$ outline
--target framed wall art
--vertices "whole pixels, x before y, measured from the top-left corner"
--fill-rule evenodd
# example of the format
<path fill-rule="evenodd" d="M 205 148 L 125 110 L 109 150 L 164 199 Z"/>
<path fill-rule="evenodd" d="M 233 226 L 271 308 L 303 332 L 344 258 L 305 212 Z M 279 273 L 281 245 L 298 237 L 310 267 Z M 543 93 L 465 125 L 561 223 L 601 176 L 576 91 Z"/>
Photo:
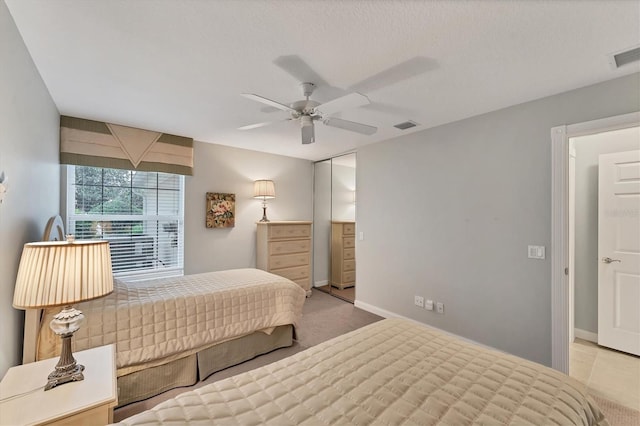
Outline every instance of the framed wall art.
<path fill-rule="evenodd" d="M 226 228 L 235 226 L 235 194 L 225 193 L 218 193 L 206 192 L 206 228 Z"/>

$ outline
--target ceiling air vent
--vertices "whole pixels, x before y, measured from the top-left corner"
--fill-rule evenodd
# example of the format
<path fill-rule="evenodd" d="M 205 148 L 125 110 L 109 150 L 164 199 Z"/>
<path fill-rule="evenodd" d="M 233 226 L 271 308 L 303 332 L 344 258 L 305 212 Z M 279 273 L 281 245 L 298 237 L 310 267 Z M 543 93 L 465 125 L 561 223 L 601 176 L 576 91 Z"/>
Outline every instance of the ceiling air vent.
<path fill-rule="evenodd" d="M 623 66 L 633 62 L 640 61 L 640 46 L 630 49 L 611 55 L 610 62 L 613 68 L 619 68 Z"/>
<path fill-rule="evenodd" d="M 410 120 L 405 122 L 403 122 L 392 126 L 401 130 L 405 130 L 410 128 L 415 127 L 419 124 L 415 122 Z"/>

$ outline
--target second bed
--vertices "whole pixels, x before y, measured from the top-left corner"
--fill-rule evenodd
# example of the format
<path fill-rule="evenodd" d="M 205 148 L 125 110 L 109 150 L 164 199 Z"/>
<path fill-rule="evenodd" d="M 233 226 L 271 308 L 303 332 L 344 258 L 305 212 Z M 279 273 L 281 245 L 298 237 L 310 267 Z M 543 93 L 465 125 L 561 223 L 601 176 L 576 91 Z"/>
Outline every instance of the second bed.
<path fill-rule="evenodd" d="M 83 311 L 87 321 L 73 337 L 73 350 L 78 351 L 112 343 L 116 343 L 116 358 L 120 406 L 149 397 L 174 387 L 191 385 L 214 372 L 277 348 L 291 345 L 295 326 L 301 317 L 306 293 L 300 286 L 285 278 L 258 269 L 238 269 L 177 277 L 135 282 L 114 281 L 114 293 L 106 297 L 79 304 L 78 308 Z M 59 356 L 61 341 L 50 329 L 48 323 L 57 310 L 53 309 L 44 312 L 38 334 L 36 360 Z"/>
<path fill-rule="evenodd" d="M 170 399 L 145 412 L 123 420 L 121 424 L 130 426 L 169 425 L 323 425 L 476 425 L 608 425 L 601 411 L 586 393 L 586 387 L 575 380 L 555 370 L 517 357 L 481 347 L 433 329 L 402 319 L 387 319 L 335 338 L 276 362 L 205 386 Z"/>

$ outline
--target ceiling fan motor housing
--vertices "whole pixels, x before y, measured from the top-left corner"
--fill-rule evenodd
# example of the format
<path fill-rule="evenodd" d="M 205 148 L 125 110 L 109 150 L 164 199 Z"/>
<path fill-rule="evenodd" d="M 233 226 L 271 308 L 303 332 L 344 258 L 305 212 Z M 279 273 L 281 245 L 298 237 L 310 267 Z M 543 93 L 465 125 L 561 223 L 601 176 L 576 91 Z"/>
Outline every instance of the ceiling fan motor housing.
<path fill-rule="evenodd" d="M 293 118 L 297 118 L 304 115 L 310 115 L 314 114 L 316 105 L 317 107 L 321 103 L 311 100 L 303 100 L 294 102 L 289 106 L 296 111 L 291 113 Z"/>

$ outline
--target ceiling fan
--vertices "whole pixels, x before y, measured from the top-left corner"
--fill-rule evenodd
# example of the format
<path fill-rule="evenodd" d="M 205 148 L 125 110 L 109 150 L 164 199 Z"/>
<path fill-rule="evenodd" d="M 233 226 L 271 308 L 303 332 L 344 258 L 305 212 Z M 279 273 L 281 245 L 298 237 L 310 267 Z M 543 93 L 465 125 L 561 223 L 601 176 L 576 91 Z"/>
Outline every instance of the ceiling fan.
<path fill-rule="evenodd" d="M 276 108 L 290 113 L 290 117 L 286 119 L 253 124 L 241 127 L 238 130 L 247 130 L 265 126 L 281 121 L 299 120 L 301 125 L 301 136 L 303 145 L 315 142 L 314 122 L 319 121 L 326 125 L 362 134 L 369 135 L 376 133 L 377 127 L 333 117 L 331 115 L 346 109 L 359 107 L 371 103 L 367 97 L 357 92 L 350 93 L 322 104 L 309 99 L 316 87 L 314 83 L 306 82 L 301 84 L 305 99 L 293 103 L 289 106 L 255 94 L 243 93 L 244 97 Z"/>

